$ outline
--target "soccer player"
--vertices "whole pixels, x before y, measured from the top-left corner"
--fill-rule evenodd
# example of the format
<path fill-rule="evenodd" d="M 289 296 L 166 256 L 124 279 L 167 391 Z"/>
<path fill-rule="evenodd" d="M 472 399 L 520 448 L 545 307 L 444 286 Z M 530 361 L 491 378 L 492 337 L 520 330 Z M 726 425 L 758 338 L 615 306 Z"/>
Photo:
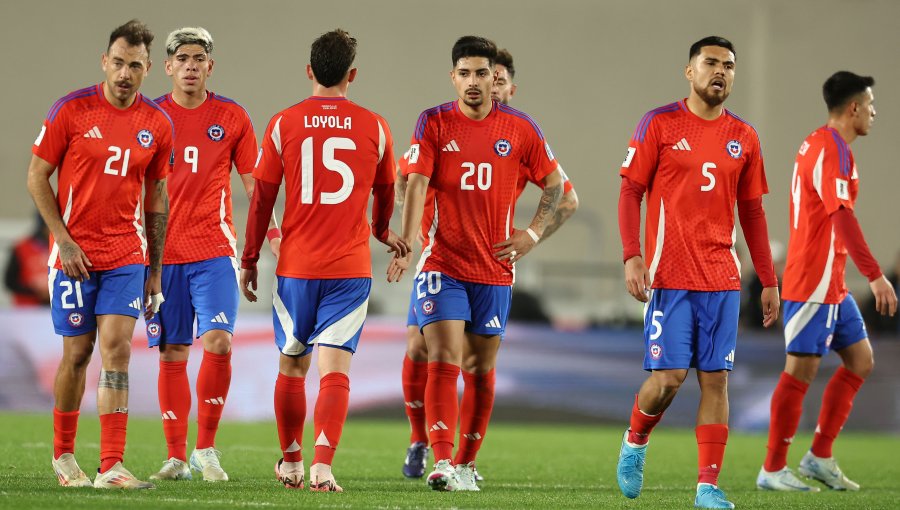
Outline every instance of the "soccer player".
<path fill-rule="evenodd" d="M 685 75 L 691 86 L 688 98 L 650 111 L 642 118 L 633 135 L 620 171 L 622 177 L 619 213 L 627 291 L 645 306 L 645 354 L 643 368 L 651 372 L 637 394 L 631 413 L 630 426 L 624 434 L 617 467 L 617 479 L 625 497 L 636 498 L 642 489 L 644 460 L 650 434 L 692 368 L 696 369 L 701 393 L 696 430 L 699 458 L 699 473 L 695 506 L 702 508 L 734 508 L 717 485 L 728 435 L 727 374 L 733 368 L 739 312 L 740 268 L 734 249 L 735 227 L 734 214 L 735 202 L 754 265 L 764 287 L 761 295 L 764 326 L 769 327 L 777 320 L 779 305 L 777 283 L 770 252 L 762 196 L 768 191 L 758 136 L 754 128 L 723 107 L 732 89 L 735 73 L 735 52 L 731 42 L 711 35 L 691 45 Z M 640 253 L 640 207 L 644 193 L 648 193 L 645 246 L 649 269 Z"/>
<path fill-rule="evenodd" d="M 313 83 L 313 96 L 274 115 L 267 128 L 259 161 L 253 173 L 257 183 L 250 207 L 240 283 L 247 300 L 256 301 L 258 254 L 282 179 L 286 182 L 286 205 L 283 224 L 283 255 L 277 262 L 273 315 L 276 343 L 280 351 L 279 373 L 275 388 L 275 414 L 283 458 L 275 464 L 276 477 L 288 488 L 303 488 L 304 480 L 302 445 L 303 423 L 306 415 L 305 378 L 310 365 L 313 345 L 318 344 L 319 393 L 314 413 L 315 451 L 309 475 L 311 491 L 342 491 L 333 478 L 332 463 L 348 410 L 350 364 L 364 324 L 371 285 L 370 233 L 402 257 L 408 249 L 388 227 L 393 208 L 394 167 L 392 138 L 387 123 L 378 115 L 346 99 L 347 88 L 357 75 L 357 69 L 352 67 L 356 52 L 356 39 L 338 28 L 313 41 L 307 75 Z M 366 213 L 369 192 L 374 195 L 372 225 L 367 224 Z"/>
<path fill-rule="evenodd" d="M 157 312 L 163 299 L 161 291 L 161 269 L 168 212 L 166 178 L 171 169 L 173 126 L 165 112 L 138 91 L 151 66 L 149 50 L 154 36 L 145 24 L 134 19 L 112 31 L 101 64 L 106 76 L 102 83 L 73 92 L 54 103 L 32 148 L 33 155 L 28 172 L 28 189 L 51 232 L 53 243 L 48 280 L 51 293 L 51 314 L 56 333 L 63 336 L 63 354 L 54 383 L 54 453 L 52 463 L 61 486 L 91 486 L 91 481 L 78 466 L 74 456 L 74 445 L 86 374 L 95 343 L 99 344 L 102 367 L 98 384 L 97 406 L 100 416 L 100 468 L 92 486 L 99 488 L 145 489 L 154 485 L 137 479 L 122 465 L 128 415 L 128 370 L 131 342 L 137 316 L 143 311 L 147 319 Z M 58 167 L 58 196 L 54 195 L 49 178 Z M 142 210 L 146 217 L 147 239 L 141 220 Z M 145 260 L 150 264 L 145 280 Z M 141 203 L 142 186 L 146 193 Z"/>
<path fill-rule="evenodd" d="M 537 124 L 526 114 L 490 100 L 497 50 L 492 40 L 467 35 L 456 42 L 451 53 L 451 79 L 459 99 L 427 110 L 419 116 L 408 158 L 408 180 L 403 217 L 403 241 L 411 246 L 419 226 L 425 241 L 414 284 L 416 301 L 415 315 L 426 342 L 428 361 L 424 406 L 436 469 L 428 476 L 428 483 L 434 490 L 478 490 L 474 477 L 474 462 L 454 465 L 452 451 L 458 414 L 457 378 L 464 358 L 475 374 L 492 376 L 509 309 L 514 262 L 529 252 L 537 243 L 556 212 L 563 185 L 558 166 Z M 545 186 L 537 213 L 526 231 L 512 229 L 517 183 L 520 173 Z M 398 281 L 409 265 L 411 255 L 393 259 L 388 269 L 388 281 Z M 487 415 L 472 414 L 470 424 L 464 419 L 461 427 L 476 426 L 480 437 L 485 435 L 491 405 L 484 405 Z M 431 202 L 430 221 L 422 223 L 425 201 Z"/>
<path fill-rule="evenodd" d="M 158 381 L 160 409 L 169 457 L 152 479 L 191 479 L 191 468 L 201 472 L 205 481 L 228 481 L 228 475 L 221 467 L 214 441 L 228 392 L 231 376 L 231 340 L 239 302 L 235 232 L 233 227 L 230 176 L 232 166 L 236 167 L 248 194 L 252 196 L 254 182 L 251 175 L 257 156 L 257 142 L 248 113 L 234 101 L 207 90 L 206 83 L 213 70 L 213 39 L 207 30 L 199 27 L 185 27 L 172 32 L 167 36 L 165 70 L 172 79 L 172 92 L 154 100 L 172 119 L 176 129 L 175 168 L 169 182 L 171 197 L 171 220 L 163 264 L 162 283 L 167 302 L 159 314 L 146 324 L 149 347 L 159 347 L 160 360 Z M 194 334 L 194 321 L 204 350 L 196 384 L 198 407 L 198 436 L 188 467 L 186 445 L 191 396 L 186 367 Z M 274 235 L 273 251 L 280 236 L 270 223 L 270 234 Z"/>
<path fill-rule="evenodd" d="M 414 311 L 416 296 L 412 293 L 407 324 L 407 350 L 404 357 L 402 374 L 405 408 L 411 427 L 411 444 L 407 451 L 402 472 L 406 477 L 415 478 L 424 476 L 428 452 L 428 434 L 425 424 L 425 411 L 424 406 L 428 356 L 424 337 L 419 329 Z M 495 379 L 493 369 L 487 373 L 478 373 L 471 358 L 465 358 L 461 367 L 464 381 L 464 390 L 460 412 L 461 426 L 459 437 L 459 448 L 453 463 L 458 465 L 474 462 L 484 438 L 484 426 L 489 419 L 493 407 Z M 515 72 L 512 55 L 505 49 L 498 49 L 495 65 L 495 79 L 492 89 L 492 100 L 507 105 L 516 91 L 514 80 Z M 578 209 L 578 198 L 572 185 L 560 165 L 558 167 L 564 181 L 563 195 L 559 203 L 556 213 L 545 228 L 541 241 L 545 240 L 554 232 Z M 398 206 L 402 208 L 406 185 L 406 174 L 409 152 L 399 161 L 397 185 Z M 541 182 L 528 180 L 528 173 L 523 173 L 517 182 L 516 199 L 520 196 L 529 182 L 541 187 Z M 426 200 L 425 222 L 429 223 L 433 214 L 432 201 Z M 474 472 L 476 482 L 483 480 L 476 468 Z"/>
<path fill-rule="evenodd" d="M 850 145 L 857 137 L 868 135 L 875 117 L 873 78 L 840 70 L 825 81 L 822 92 L 829 113 L 826 124 L 812 132 L 801 145 L 797 154 L 791 183 L 790 230 L 787 261 L 783 282 L 786 364 L 772 397 L 767 457 L 757 479 L 758 488 L 775 490 L 817 492 L 820 488 L 804 484 L 787 466 L 787 454 L 801 417 L 803 399 L 819 368 L 822 356 L 830 350 L 835 350 L 843 361 L 826 386 L 811 448 L 800 461 L 799 472 L 836 490 L 859 490 L 859 485 L 845 476 L 832 455 L 832 445 L 849 416 L 856 394 L 873 369 L 873 352 L 860 311 L 845 282 L 845 266 L 848 253 L 868 281 L 880 314 L 893 316 L 897 309 L 897 296 L 870 252 L 853 211 L 859 190 L 859 177 Z"/>

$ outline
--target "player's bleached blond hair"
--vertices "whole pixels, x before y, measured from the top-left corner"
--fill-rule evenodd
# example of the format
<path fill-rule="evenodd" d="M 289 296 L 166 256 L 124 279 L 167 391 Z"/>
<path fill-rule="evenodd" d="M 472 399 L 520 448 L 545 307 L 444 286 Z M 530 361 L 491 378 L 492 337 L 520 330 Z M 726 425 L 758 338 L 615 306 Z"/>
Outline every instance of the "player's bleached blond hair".
<path fill-rule="evenodd" d="M 201 27 L 183 27 L 172 32 L 167 36 L 166 43 L 166 51 L 168 56 L 173 56 L 181 45 L 194 44 L 202 46 L 207 54 L 211 54 L 213 49 L 213 38 L 207 30 Z"/>

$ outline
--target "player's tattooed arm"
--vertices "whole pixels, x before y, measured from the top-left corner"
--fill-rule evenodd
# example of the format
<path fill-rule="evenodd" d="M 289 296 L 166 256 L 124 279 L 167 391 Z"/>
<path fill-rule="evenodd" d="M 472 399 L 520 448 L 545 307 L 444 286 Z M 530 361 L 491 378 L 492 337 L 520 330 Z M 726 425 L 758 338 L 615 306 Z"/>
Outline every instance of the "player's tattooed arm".
<path fill-rule="evenodd" d="M 149 267 L 151 272 L 161 272 L 169 209 L 169 199 L 165 179 L 149 179 L 147 185 L 145 200 L 145 212 L 147 223 L 147 233 L 149 249 Z"/>
<path fill-rule="evenodd" d="M 573 188 L 569 192 L 564 193 L 552 218 L 545 227 L 539 242 L 543 242 L 545 240 L 557 230 L 575 213 L 579 205 L 578 197 Z"/>
<path fill-rule="evenodd" d="M 539 202 L 538 209 L 530 225 L 531 229 L 537 232 L 538 235 L 542 237 L 546 229 L 552 220 L 557 211 L 562 194 L 563 188 L 563 183 L 558 171 L 554 171 L 545 178 L 545 186 Z"/>

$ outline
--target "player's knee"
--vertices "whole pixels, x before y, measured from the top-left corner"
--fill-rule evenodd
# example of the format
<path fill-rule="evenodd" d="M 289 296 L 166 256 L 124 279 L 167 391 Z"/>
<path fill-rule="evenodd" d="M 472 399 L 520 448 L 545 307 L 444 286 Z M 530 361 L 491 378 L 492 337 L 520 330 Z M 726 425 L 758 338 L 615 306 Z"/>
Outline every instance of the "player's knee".
<path fill-rule="evenodd" d="M 705 393 L 714 393 L 723 395 L 727 395 L 727 372 L 723 372 L 721 373 L 706 373 L 700 380 L 701 391 Z"/>
<path fill-rule="evenodd" d="M 89 364 L 91 360 L 94 347 L 92 343 L 88 345 L 74 347 L 66 350 L 63 357 L 62 362 L 71 367 L 77 371 L 85 370 Z"/>
<path fill-rule="evenodd" d="M 868 378 L 874 368 L 874 358 L 870 353 L 866 356 L 862 356 L 853 359 L 848 362 L 845 362 L 845 368 L 856 375 L 864 379 Z"/>
<path fill-rule="evenodd" d="M 476 356 L 464 356 L 462 361 L 461 368 L 462 371 L 479 375 L 488 373 L 495 368 L 495 360 L 480 359 Z"/>
<path fill-rule="evenodd" d="M 409 328 L 415 330 L 407 333 L 407 355 L 413 362 L 424 362 L 428 361 L 428 352 L 424 337 L 419 333 L 417 328 Z"/>
<path fill-rule="evenodd" d="M 186 345 L 173 344 L 169 344 L 159 348 L 160 360 L 164 362 L 174 362 L 187 361 L 189 356 L 190 346 Z"/>
<path fill-rule="evenodd" d="M 225 355 L 231 350 L 231 334 L 223 330 L 212 330 L 203 335 L 203 341 L 204 349 L 209 352 L 214 354 Z"/>
<path fill-rule="evenodd" d="M 120 342 L 111 342 L 105 345 L 101 345 L 100 351 L 103 368 L 107 370 L 115 370 L 126 371 L 130 360 L 131 348 L 129 340 Z"/>

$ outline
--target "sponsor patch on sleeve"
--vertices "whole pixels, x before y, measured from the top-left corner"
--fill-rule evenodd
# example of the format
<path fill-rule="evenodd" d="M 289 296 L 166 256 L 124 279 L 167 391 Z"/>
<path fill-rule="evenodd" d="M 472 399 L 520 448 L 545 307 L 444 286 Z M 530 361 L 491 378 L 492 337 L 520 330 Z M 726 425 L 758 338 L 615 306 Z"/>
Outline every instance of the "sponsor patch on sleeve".
<path fill-rule="evenodd" d="M 409 164 L 413 164 L 417 163 L 420 151 L 419 148 L 419 144 L 412 144 L 409 149 Z"/>
<path fill-rule="evenodd" d="M 848 181 L 843 179 L 836 179 L 836 194 L 838 199 L 845 200 L 850 200 L 849 192 L 849 188 Z"/>
<path fill-rule="evenodd" d="M 622 164 L 622 168 L 628 168 L 630 165 L 636 152 L 636 148 L 632 147 L 628 147 L 626 155 Z"/>

